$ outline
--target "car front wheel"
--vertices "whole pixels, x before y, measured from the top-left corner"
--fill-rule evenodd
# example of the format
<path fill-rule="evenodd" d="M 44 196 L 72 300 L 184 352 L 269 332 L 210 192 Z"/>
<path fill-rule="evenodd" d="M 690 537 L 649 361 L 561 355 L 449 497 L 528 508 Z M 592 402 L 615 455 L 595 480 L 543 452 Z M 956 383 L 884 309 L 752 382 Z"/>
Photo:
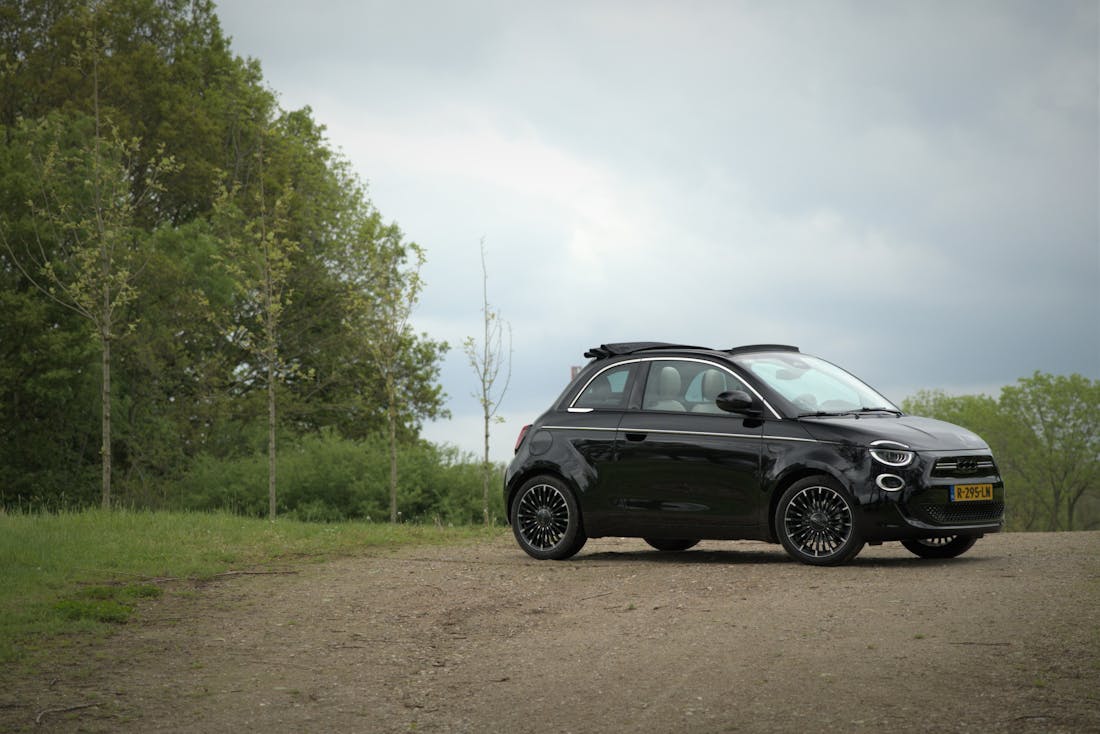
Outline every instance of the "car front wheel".
<path fill-rule="evenodd" d="M 575 555 L 588 540 L 584 532 L 579 508 L 571 491 L 557 477 L 539 476 L 525 482 L 515 496 L 511 515 L 513 532 L 521 548 L 532 557 L 542 560 L 562 560 Z"/>
<path fill-rule="evenodd" d="M 813 565 L 838 565 L 848 562 L 860 552 L 864 544 L 855 524 L 853 503 L 846 492 L 832 479 L 824 476 L 813 476 L 796 482 L 785 491 L 778 504 L 775 516 L 775 527 L 778 538 L 790 556 L 801 562 Z"/>
<path fill-rule="evenodd" d="M 951 536 L 945 537 L 902 541 L 903 546 L 911 552 L 922 558 L 935 559 L 945 559 L 957 557 L 970 549 L 977 542 L 977 537 L 971 536 Z"/>

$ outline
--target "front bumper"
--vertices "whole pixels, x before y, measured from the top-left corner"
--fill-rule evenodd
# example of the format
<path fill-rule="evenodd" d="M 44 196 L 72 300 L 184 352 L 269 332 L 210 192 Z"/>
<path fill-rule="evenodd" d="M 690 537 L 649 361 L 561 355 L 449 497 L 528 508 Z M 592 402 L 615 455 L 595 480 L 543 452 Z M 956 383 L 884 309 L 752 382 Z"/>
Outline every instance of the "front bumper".
<path fill-rule="evenodd" d="M 988 451 L 956 451 L 952 452 L 921 452 L 910 466 L 896 468 L 872 464 L 871 476 L 865 485 L 857 488 L 855 493 L 860 506 L 859 526 L 865 540 L 871 542 L 965 535 L 979 535 L 1001 531 L 1004 527 L 1005 497 L 1004 484 Z M 951 488 L 961 484 L 987 484 L 992 486 L 992 498 L 973 501 L 953 501 Z M 875 480 L 882 474 L 892 474 L 900 479 L 902 487 L 895 491 L 886 491 Z"/>

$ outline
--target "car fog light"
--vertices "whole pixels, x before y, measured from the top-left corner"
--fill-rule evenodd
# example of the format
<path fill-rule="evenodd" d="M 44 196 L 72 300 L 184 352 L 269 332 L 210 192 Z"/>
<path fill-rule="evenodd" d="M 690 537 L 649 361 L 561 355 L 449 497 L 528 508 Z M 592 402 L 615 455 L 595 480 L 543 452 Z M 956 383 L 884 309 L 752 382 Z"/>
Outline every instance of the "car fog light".
<path fill-rule="evenodd" d="M 880 474 L 875 480 L 878 487 L 886 491 L 892 492 L 901 490 L 904 486 L 904 480 L 899 476 L 892 474 Z"/>

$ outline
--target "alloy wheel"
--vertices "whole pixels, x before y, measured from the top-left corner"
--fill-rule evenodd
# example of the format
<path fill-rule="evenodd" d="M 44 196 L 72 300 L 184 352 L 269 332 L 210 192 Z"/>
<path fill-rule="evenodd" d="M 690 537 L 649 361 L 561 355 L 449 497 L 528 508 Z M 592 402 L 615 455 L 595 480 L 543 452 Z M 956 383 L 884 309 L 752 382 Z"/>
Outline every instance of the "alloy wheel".
<path fill-rule="evenodd" d="M 847 502 L 836 490 L 825 486 L 815 485 L 804 488 L 792 497 L 785 510 L 783 520 L 786 536 L 799 552 L 810 558 L 826 558 L 837 554 L 851 537 L 853 526 L 852 512 Z"/>
<path fill-rule="evenodd" d="M 535 549 L 545 551 L 555 547 L 562 541 L 569 527 L 570 513 L 566 499 L 558 488 L 548 484 L 538 484 L 528 489 L 520 499 L 516 512 L 516 527 L 525 542 Z"/>

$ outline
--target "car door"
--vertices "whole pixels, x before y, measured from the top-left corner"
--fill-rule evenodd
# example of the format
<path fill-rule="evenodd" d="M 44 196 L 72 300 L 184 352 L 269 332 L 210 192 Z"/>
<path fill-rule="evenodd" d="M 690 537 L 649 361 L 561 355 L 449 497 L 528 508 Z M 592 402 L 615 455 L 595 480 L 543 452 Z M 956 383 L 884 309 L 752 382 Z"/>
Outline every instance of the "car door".
<path fill-rule="evenodd" d="M 639 409 L 625 412 L 619 424 L 614 472 L 617 504 L 625 513 L 634 533 L 658 537 L 750 537 L 759 521 L 762 422 L 719 410 L 712 400 L 718 392 L 745 387 L 731 370 L 711 361 L 684 358 L 647 361 L 646 385 Z"/>
<path fill-rule="evenodd" d="M 583 513 L 586 530 L 592 537 L 618 532 L 619 509 L 613 500 L 612 489 L 615 484 L 615 455 L 618 427 L 622 417 L 627 410 L 635 382 L 634 376 L 641 366 L 635 361 L 610 365 L 594 374 L 581 388 L 565 410 L 557 412 L 552 421 L 541 428 L 553 433 L 553 444 L 562 448 L 554 454 L 559 470 L 573 481 L 578 490 L 577 498 Z"/>

